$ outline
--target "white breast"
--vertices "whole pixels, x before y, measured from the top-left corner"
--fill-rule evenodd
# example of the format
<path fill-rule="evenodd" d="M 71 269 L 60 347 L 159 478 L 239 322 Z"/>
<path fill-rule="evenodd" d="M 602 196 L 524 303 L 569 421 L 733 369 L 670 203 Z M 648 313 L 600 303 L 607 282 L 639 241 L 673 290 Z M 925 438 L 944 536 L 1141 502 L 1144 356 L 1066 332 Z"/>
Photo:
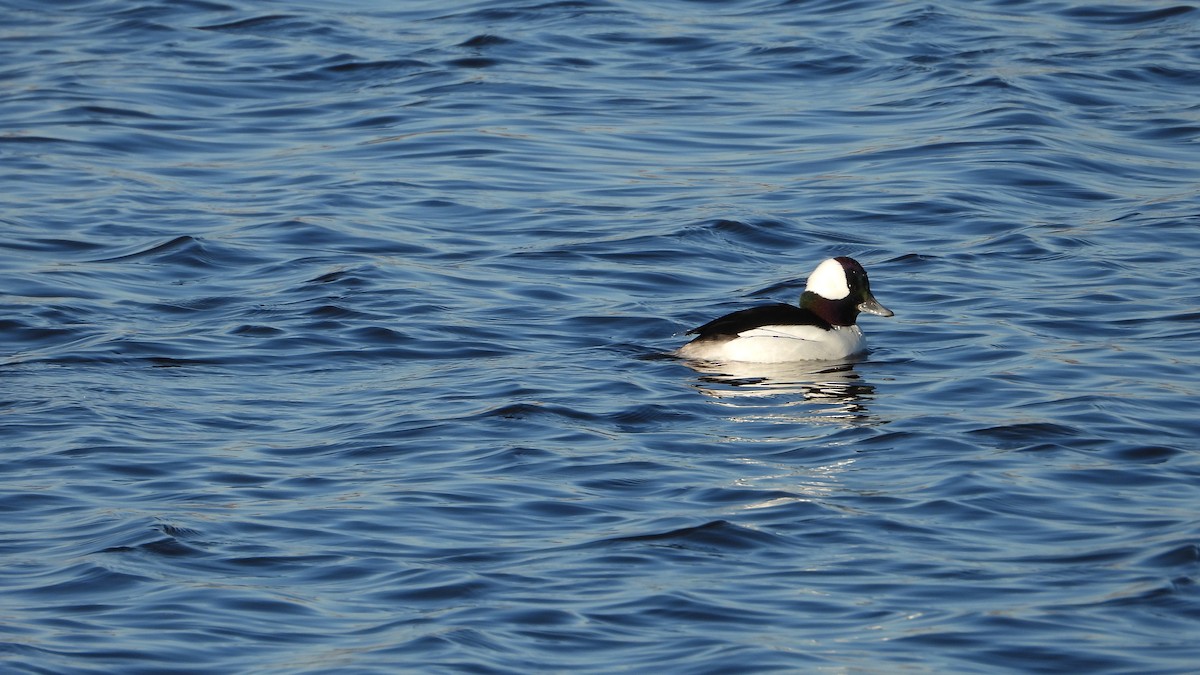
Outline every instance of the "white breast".
<path fill-rule="evenodd" d="M 763 363 L 775 363 L 808 360 L 837 360 L 864 351 L 866 347 L 866 340 L 858 326 L 837 327 L 832 330 L 824 330 L 813 326 L 793 325 L 761 326 L 744 332 L 732 339 L 725 341 L 705 341 L 689 343 L 678 350 L 678 354 L 685 358 L 718 361 L 737 361 Z"/>

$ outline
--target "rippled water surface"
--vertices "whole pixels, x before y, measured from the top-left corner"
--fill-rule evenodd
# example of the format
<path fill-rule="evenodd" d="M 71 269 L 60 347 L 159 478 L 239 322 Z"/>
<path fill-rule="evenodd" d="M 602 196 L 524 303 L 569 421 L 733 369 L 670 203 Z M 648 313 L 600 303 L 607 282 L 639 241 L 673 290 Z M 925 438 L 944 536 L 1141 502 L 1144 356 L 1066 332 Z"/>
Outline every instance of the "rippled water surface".
<path fill-rule="evenodd" d="M 888 672 L 1193 672 L 1200 656 L 1200 6 L 1190 2 L 775 0 L 289 2 L 31 1 L 0 2 L 0 425 L 5 447 L 0 492 L 0 664 L 15 672 Z M 777 367 L 689 364 L 669 356 L 689 328 L 753 302 L 794 301 L 814 264 L 831 255 L 855 256 L 895 319 L 862 318 L 873 349 L 862 361 Z"/>

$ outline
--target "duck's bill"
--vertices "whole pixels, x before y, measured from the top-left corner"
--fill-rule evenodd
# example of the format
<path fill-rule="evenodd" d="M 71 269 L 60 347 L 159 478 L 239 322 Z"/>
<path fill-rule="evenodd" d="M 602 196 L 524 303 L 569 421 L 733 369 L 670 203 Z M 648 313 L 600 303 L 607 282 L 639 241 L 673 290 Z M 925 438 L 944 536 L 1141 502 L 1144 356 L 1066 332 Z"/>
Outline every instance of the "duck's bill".
<path fill-rule="evenodd" d="M 865 312 L 885 317 L 890 317 L 894 316 L 894 312 L 881 305 L 873 296 L 868 296 L 868 298 L 857 307 L 861 312 Z"/>

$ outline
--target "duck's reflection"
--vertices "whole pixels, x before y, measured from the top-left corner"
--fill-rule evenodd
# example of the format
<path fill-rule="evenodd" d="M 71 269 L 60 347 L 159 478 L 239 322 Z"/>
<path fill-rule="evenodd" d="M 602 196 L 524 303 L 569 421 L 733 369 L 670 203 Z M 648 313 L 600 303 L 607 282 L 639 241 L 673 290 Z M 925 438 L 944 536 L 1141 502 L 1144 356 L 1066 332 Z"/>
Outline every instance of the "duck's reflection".
<path fill-rule="evenodd" d="M 735 409 L 733 417 L 739 421 L 771 421 L 802 422 L 825 421 L 878 423 L 867 409 L 875 394 L 875 387 L 864 381 L 854 367 L 855 361 L 829 362 L 795 362 L 770 364 L 729 362 L 684 361 L 687 365 L 700 374 L 695 387 L 721 404 Z"/>

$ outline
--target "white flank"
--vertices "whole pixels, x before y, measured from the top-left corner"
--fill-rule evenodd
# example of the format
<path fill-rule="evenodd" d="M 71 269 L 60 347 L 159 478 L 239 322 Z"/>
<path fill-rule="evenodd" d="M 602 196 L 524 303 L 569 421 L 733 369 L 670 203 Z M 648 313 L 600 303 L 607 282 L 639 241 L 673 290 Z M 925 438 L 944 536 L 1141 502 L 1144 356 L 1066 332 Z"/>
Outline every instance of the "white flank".
<path fill-rule="evenodd" d="M 846 279 L 845 271 L 840 263 L 834 259 L 827 259 L 820 264 L 810 275 L 807 281 L 806 290 L 811 291 L 824 298 L 832 300 L 842 299 L 848 296 L 850 291 Z"/>
<path fill-rule="evenodd" d="M 865 351 L 866 341 L 858 326 L 838 327 L 832 330 L 824 330 L 813 326 L 793 325 L 762 326 L 743 332 L 737 337 L 726 341 L 704 341 L 688 343 L 678 350 L 678 355 L 685 358 L 714 361 L 733 361 L 763 363 L 776 363 L 811 360 L 838 360 Z"/>

